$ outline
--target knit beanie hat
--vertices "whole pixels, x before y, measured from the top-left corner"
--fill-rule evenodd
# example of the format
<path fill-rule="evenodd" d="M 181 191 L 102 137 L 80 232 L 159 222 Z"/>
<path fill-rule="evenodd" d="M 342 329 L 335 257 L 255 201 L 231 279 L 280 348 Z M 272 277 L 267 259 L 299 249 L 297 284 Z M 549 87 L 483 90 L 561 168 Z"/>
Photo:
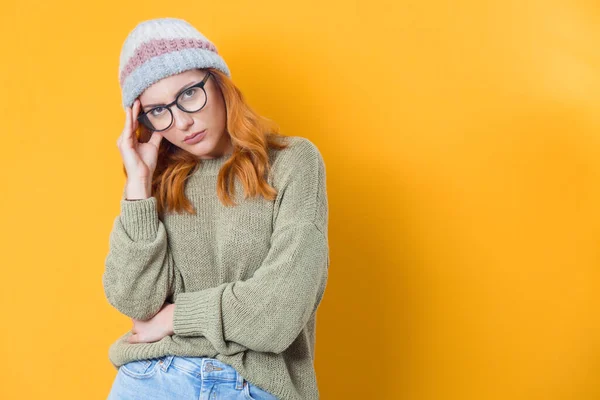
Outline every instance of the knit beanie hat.
<path fill-rule="evenodd" d="M 231 78 L 229 69 L 222 57 L 218 53 L 215 45 L 189 23 L 184 20 L 176 18 L 160 18 L 140 22 L 128 35 L 122 47 L 120 56 L 119 75 L 119 82 L 122 93 L 122 104 L 124 109 L 131 106 L 137 97 L 146 89 L 160 79 L 192 69 L 212 67 L 221 71 Z"/>

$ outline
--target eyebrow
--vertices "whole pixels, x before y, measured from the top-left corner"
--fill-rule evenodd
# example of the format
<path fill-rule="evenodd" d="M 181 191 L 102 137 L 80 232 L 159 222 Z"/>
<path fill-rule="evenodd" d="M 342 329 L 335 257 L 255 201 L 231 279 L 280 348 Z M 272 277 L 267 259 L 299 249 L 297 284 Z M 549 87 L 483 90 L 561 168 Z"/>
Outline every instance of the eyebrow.
<path fill-rule="evenodd" d="M 175 97 L 176 98 L 189 86 L 191 86 L 199 81 L 193 81 L 190 83 L 188 83 L 181 87 L 177 93 Z M 165 103 L 158 103 L 154 104 L 147 104 L 143 106 L 142 105 L 142 109 L 146 109 L 144 108 L 159 106 L 167 104 Z"/>

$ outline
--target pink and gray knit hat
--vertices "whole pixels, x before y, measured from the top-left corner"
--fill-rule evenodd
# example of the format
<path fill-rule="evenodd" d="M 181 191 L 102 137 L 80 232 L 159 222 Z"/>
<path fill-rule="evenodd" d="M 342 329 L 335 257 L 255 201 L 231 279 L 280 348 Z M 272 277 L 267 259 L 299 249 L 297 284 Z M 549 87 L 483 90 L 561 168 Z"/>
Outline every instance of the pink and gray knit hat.
<path fill-rule="evenodd" d="M 135 100 L 143 91 L 156 82 L 163 78 L 196 68 L 214 67 L 231 77 L 229 69 L 222 57 L 218 53 L 215 45 L 189 23 L 184 20 L 176 18 L 159 18 L 141 22 L 130 32 L 123 45 L 120 56 L 119 75 L 119 81 L 122 93 L 122 104 L 124 109 L 132 105 Z"/>

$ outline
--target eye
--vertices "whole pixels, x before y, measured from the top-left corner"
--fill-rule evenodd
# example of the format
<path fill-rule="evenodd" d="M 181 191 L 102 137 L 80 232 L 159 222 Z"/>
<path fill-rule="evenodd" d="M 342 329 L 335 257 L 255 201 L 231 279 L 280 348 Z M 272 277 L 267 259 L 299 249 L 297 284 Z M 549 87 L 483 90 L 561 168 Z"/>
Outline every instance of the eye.
<path fill-rule="evenodd" d="M 191 88 L 189 89 L 184 92 L 183 91 L 184 98 L 185 96 L 189 97 L 192 97 L 194 94 L 196 90 L 195 88 Z"/>
<path fill-rule="evenodd" d="M 152 116 L 159 116 L 164 112 L 159 112 L 165 109 L 164 107 L 157 107 L 153 109 L 150 112 Z"/>

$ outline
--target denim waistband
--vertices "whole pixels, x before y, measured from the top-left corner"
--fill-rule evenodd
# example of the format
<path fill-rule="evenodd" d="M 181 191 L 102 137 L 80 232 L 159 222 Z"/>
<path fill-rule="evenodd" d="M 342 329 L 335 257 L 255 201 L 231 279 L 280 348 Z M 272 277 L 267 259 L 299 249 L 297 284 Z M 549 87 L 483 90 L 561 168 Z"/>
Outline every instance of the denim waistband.
<path fill-rule="evenodd" d="M 165 372 L 171 364 L 179 368 L 199 377 L 203 380 L 209 379 L 211 380 L 236 381 L 236 389 L 243 389 L 244 377 L 234 368 L 230 365 L 223 362 L 215 358 L 203 357 L 186 357 L 171 355 L 167 355 L 161 359 L 161 367 Z"/>

